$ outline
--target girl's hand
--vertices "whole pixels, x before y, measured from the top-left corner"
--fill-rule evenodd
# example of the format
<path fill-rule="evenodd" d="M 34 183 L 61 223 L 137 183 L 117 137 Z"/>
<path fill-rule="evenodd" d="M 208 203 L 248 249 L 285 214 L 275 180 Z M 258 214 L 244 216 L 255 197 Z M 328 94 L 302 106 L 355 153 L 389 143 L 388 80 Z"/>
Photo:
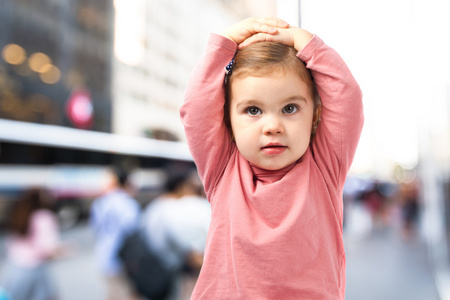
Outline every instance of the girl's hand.
<path fill-rule="evenodd" d="M 253 43 L 265 41 L 279 42 L 287 45 L 292 46 L 299 52 L 306 46 L 313 36 L 311 33 L 303 29 L 296 27 L 290 27 L 288 28 L 280 28 L 277 33 L 273 34 L 268 34 L 264 32 L 259 32 L 252 35 L 247 38 L 238 45 L 239 49 L 244 47 Z"/>
<path fill-rule="evenodd" d="M 277 18 L 248 18 L 229 27 L 220 34 L 224 36 L 233 41 L 239 45 L 244 41 L 253 36 L 260 33 L 268 36 L 278 34 L 278 29 L 285 28 L 289 28 L 289 24 L 284 21 Z"/>

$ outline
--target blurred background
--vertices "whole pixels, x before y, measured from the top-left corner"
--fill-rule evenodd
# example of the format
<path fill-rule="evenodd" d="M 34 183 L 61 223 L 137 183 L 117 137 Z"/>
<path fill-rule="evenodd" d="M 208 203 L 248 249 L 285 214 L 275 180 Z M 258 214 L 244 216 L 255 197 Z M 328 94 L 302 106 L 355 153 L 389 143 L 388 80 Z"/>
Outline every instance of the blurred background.
<path fill-rule="evenodd" d="M 162 191 L 168 164 L 192 165 L 178 113 L 190 72 L 204 49 L 210 32 L 216 32 L 248 16 L 276 16 L 316 34 L 341 54 L 362 88 L 366 120 L 360 144 L 344 191 L 345 215 L 344 234 L 347 253 L 347 299 L 450 299 L 450 55 L 450 2 L 442 0 L 189 0 L 41 0 L 0 0 L 0 229 L 4 228 L 4 222 L 10 207 L 21 191 L 33 186 L 43 187 L 51 192 L 64 239 L 74 239 L 79 243 L 77 255 L 53 263 L 52 271 L 56 276 L 62 299 L 104 299 L 104 285 L 93 265 L 92 250 L 94 238 L 87 225 L 91 202 L 100 194 L 105 183 L 107 166 L 117 165 L 132 171 L 131 179 L 136 189 L 136 198 L 143 208 Z M 0 269 L 4 256 L 4 231 L 0 230 Z"/>

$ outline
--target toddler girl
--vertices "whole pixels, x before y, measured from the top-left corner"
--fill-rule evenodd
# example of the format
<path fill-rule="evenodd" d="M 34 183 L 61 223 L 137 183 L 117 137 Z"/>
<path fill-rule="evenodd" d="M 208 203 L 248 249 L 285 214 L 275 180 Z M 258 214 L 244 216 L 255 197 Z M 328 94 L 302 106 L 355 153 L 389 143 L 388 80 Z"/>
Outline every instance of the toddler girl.
<path fill-rule="evenodd" d="M 249 18 L 230 27 L 220 35 L 211 34 L 206 52 L 194 70 L 186 92 L 181 114 L 189 145 L 212 208 L 211 220 L 203 266 L 191 299 L 345 299 L 345 258 L 342 229 L 343 217 L 342 189 L 356 149 L 363 123 L 362 95 L 358 85 L 342 59 L 318 37 L 275 18 Z"/>

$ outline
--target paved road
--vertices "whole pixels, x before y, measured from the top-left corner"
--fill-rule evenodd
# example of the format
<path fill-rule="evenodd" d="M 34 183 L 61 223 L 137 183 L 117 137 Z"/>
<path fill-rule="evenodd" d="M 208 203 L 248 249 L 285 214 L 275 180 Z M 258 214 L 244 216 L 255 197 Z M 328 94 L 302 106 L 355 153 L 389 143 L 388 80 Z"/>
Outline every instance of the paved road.
<path fill-rule="evenodd" d="M 346 300 L 417 300 L 439 300 L 427 261 L 426 246 L 419 240 L 405 244 L 393 230 L 378 230 L 363 239 L 354 240 L 346 237 L 347 265 L 347 295 Z M 75 239 L 79 245 L 79 252 L 71 258 L 55 262 L 52 267 L 53 274 L 61 293 L 61 300 L 104 300 L 104 285 L 95 267 L 92 251 L 92 247 L 94 239 L 91 233 L 86 226 L 82 224 L 64 233 L 64 239 Z M 0 237 L 0 257 L 4 257 L 4 252 L 2 240 Z M 0 269 L 3 260 L 0 258 Z"/>
<path fill-rule="evenodd" d="M 426 245 L 418 238 L 405 242 L 396 230 L 391 229 L 373 230 L 371 234 L 358 242 L 347 237 L 345 242 L 347 262 L 347 283 L 346 300 L 436 300 L 440 299 L 437 291 L 428 260 Z"/>

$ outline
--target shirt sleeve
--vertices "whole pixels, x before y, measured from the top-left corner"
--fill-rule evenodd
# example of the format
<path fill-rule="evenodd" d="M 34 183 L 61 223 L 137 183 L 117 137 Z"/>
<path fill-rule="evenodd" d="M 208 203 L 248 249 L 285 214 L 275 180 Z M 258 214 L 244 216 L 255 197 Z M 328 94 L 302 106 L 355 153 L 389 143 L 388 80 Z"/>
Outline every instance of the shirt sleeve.
<path fill-rule="evenodd" d="M 297 56 L 305 62 L 308 69 L 310 69 L 322 102 L 322 109 L 321 120 L 318 126 L 316 135 L 312 143 L 312 149 L 315 160 L 329 186 L 333 187 L 342 188 L 353 159 L 360 136 L 364 122 L 361 90 L 346 64 L 336 51 L 325 44 L 316 34 L 303 50 Z"/>
<path fill-rule="evenodd" d="M 211 34 L 208 43 L 206 51 L 192 72 L 185 94 L 185 101 L 179 113 L 184 126 L 188 144 L 207 194 L 210 195 L 220 178 L 234 148 L 229 132 L 223 120 L 224 113 L 225 91 L 224 81 L 225 69 L 232 59 L 237 49 L 236 43 L 219 35 Z"/>

